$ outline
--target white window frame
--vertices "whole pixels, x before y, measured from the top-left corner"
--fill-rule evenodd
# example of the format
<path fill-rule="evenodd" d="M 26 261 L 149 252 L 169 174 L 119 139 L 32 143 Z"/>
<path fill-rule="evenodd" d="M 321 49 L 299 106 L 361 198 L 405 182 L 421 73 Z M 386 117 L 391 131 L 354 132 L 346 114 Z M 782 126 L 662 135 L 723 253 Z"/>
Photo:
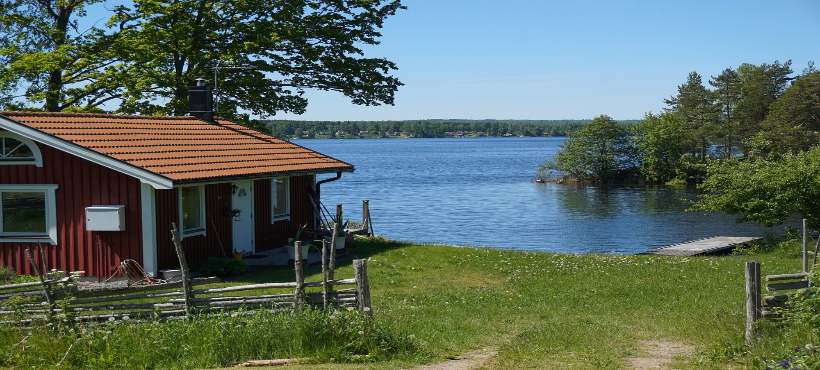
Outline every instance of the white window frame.
<path fill-rule="evenodd" d="M 178 199 L 178 216 L 180 232 L 180 238 L 182 239 L 193 236 L 206 235 L 207 230 L 205 200 L 205 189 L 204 185 L 196 185 L 192 186 L 177 187 Z M 183 216 L 184 214 L 182 196 L 182 189 L 186 188 L 197 188 L 200 193 L 200 222 L 201 228 L 188 231 L 184 229 Z"/>
<path fill-rule="evenodd" d="M 290 177 L 283 176 L 281 177 L 274 177 L 271 181 L 271 223 L 274 223 L 278 221 L 286 221 L 290 220 L 291 209 L 290 208 Z M 285 189 L 286 194 L 285 199 L 286 204 L 285 205 L 286 214 L 280 215 L 275 214 L 276 205 L 277 185 L 277 179 L 284 179 Z"/>
<path fill-rule="evenodd" d="M 46 232 L 41 234 L 13 232 L 5 233 L 0 230 L 0 243 L 49 243 L 52 245 L 57 245 L 56 195 L 55 195 L 58 185 L 54 184 L 16 184 L 14 185 L 0 185 L 0 193 L 7 192 L 41 192 L 45 194 Z M 0 197 L 0 228 L 2 228 L 2 203 Z"/>
<path fill-rule="evenodd" d="M 9 132 L 0 130 L 0 140 L 4 138 L 10 138 L 19 141 L 29 149 L 32 153 L 33 159 L 13 161 L 0 161 L 0 166 L 21 165 L 32 165 L 38 167 L 42 167 L 42 155 L 36 143 L 31 140 Z"/>

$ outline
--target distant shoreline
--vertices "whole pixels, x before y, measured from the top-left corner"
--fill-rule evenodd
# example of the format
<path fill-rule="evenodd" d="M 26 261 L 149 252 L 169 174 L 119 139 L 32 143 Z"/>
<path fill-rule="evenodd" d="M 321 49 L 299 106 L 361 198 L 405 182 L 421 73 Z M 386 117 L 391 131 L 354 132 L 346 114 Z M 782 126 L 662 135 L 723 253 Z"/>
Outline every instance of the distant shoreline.
<path fill-rule="evenodd" d="M 340 140 L 351 140 L 374 139 L 394 139 L 398 140 L 409 139 L 465 139 L 488 138 L 511 138 L 509 139 L 518 138 L 564 138 L 568 135 L 530 136 L 519 136 L 515 135 L 507 136 L 490 136 L 486 135 L 478 136 L 468 136 L 447 136 L 425 137 L 411 137 L 413 136 L 405 137 L 400 136 L 378 137 L 367 137 L 363 136 L 355 137 L 288 137 L 289 140 L 329 140 L 333 139 Z"/>
<path fill-rule="evenodd" d="M 339 138 L 349 139 L 366 138 L 451 138 L 474 137 L 565 137 L 587 124 L 591 120 L 453 120 L 418 120 L 396 121 L 303 121 L 281 120 L 262 120 L 257 122 L 269 130 L 271 134 L 280 137 L 305 139 L 320 138 L 326 139 Z M 617 121 L 624 125 L 637 124 L 637 120 Z"/>

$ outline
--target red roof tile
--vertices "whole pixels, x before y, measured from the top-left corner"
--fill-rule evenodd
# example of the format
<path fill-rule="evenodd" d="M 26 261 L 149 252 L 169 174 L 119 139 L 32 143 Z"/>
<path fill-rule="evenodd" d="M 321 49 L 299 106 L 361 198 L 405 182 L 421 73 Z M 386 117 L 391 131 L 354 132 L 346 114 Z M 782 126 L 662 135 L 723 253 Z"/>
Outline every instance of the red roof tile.
<path fill-rule="evenodd" d="M 184 182 L 227 177 L 239 177 L 307 172 L 353 171 L 353 165 L 300 146 L 219 118 L 213 123 L 190 117 L 125 116 L 101 114 L 25 112 L 0 112 L 0 115 L 31 128 L 170 179 Z"/>

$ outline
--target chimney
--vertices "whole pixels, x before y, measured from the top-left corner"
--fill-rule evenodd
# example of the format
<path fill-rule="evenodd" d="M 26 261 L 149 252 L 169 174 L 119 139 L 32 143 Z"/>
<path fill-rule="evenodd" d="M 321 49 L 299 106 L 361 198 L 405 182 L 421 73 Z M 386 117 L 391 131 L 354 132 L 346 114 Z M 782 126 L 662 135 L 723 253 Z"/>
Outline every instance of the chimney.
<path fill-rule="evenodd" d="M 207 80 L 201 78 L 197 78 L 194 85 L 189 88 L 189 113 L 190 115 L 206 121 L 214 121 L 213 98 L 211 90 L 207 85 Z"/>

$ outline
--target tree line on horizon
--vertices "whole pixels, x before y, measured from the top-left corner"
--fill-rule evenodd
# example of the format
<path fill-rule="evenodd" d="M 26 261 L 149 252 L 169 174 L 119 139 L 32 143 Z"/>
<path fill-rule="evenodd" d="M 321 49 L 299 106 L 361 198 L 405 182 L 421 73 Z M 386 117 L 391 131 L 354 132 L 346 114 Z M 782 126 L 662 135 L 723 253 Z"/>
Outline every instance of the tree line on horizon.
<path fill-rule="evenodd" d="M 770 64 L 742 64 L 736 68 L 727 68 L 709 79 L 707 87 L 699 73 L 691 72 L 684 83 L 678 86 L 677 94 L 665 100 L 666 106 L 662 112 L 647 114 L 640 123 L 626 127 L 616 124 L 609 116 L 601 115 L 570 135 L 553 161 L 546 161 L 538 170 L 540 176 L 547 177 L 549 171 L 556 171 L 561 180 L 602 183 L 624 182 L 674 185 L 695 184 L 703 192 L 696 209 L 740 214 L 743 219 L 772 225 L 781 223 L 794 214 L 808 219 L 811 227 L 820 228 L 820 73 L 811 62 L 801 73 L 794 74 L 789 60 L 783 63 L 776 61 Z"/>
<path fill-rule="evenodd" d="M 590 122 L 590 120 L 480 120 L 458 119 L 428 119 L 424 120 L 364 121 L 311 121 L 289 120 L 262 120 L 257 123 L 277 137 L 310 139 L 317 138 L 385 138 L 389 137 L 432 138 L 470 136 L 519 136 L 530 137 L 553 136 L 565 136 Z M 618 121 L 623 125 L 636 124 L 638 120 Z"/>

